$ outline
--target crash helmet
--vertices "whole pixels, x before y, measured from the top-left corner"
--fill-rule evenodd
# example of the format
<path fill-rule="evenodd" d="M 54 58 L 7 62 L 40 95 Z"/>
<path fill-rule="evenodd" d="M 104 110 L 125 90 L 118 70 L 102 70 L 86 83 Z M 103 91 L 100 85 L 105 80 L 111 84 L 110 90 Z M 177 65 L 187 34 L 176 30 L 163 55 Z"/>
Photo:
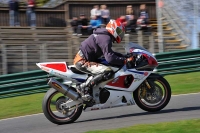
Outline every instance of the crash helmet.
<path fill-rule="evenodd" d="M 125 27 L 124 26 L 120 21 L 111 19 L 106 26 L 107 31 L 112 35 L 117 43 L 120 43 L 122 40 L 124 36 L 125 32 Z"/>

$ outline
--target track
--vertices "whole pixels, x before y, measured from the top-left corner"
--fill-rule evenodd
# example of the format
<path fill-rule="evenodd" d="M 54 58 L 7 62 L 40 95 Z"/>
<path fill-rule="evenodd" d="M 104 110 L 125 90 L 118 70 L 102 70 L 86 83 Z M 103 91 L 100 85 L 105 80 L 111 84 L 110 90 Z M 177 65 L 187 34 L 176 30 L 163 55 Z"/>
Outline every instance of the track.
<path fill-rule="evenodd" d="M 151 113 L 145 112 L 136 106 L 119 107 L 117 108 L 101 110 L 97 111 L 87 112 L 83 112 L 81 116 L 75 123 L 64 125 L 56 125 L 48 121 L 43 114 L 40 114 L 22 117 L 0 120 L 0 133 L 80 133 L 85 132 L 91 130 L 95 130 L 110 129 L 124 127 L 143 123 L 154 123 L 167 121 L 171 121 L 187 119 L 196 118 L 200 118 L 200 93 L 196 94 L 173 96 L 167 107 L 165 107 L 162 111 L 155 113 Z"/>

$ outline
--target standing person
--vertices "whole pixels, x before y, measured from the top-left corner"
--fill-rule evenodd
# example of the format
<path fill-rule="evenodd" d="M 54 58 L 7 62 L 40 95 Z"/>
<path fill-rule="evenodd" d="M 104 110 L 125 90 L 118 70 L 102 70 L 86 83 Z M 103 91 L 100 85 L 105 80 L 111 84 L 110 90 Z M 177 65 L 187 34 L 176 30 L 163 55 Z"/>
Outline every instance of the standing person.
<path fill-rule="evenodd" d="M 126 62 L 126 58 L 121 54 L 113 51 L 112 48 L 112 43 L 115 42 L 120 43 L 122 40 L 124 36 L 124 28 L 123 24 L 116 20 L 111 19 L 107 25 L 106 24 L 106 28 L 98 28 L 94 30 L 92 35 L 91 35 L 85 40 L 81 43 L 80 49 L 76 55 L 74 59 L 74 64 L 77 69 L 85 73 L 91 74 L 92 76 L 88 78 L 88 80 L 77 87 L 77 91 L 81 94 L 83 100 L 87 101 L 91 101 L 93 99 L 87 91 L 87 89 L 91 89 L 96 85 L 103 81 L 106 81 L 112 78 L 114 73 L 112 69 L 108 66 L 102 64 L 98 64 L 96 63 L 98 58 L 102 56 L 104 56 L 107 62 L 114 65 L 123 66 Z M 131 57 L 129 60 L 133 60 Z"/>
<path fill-rule="evenodd" d="M 19 9 L 19 2 L 16 0 L 10 0 L 9 3 L 9 25 L 12 26 L 19 26 L 19 15 L 18 17 Z"/>
<path fill-rule="evenodd" d="M 36 25 L 36 16 L 35 12 L 36 4 L 35 0 L 27 0 L 27 8 L 26 12 L 27 18 L 27 25 L 33 27 L 37 26 Z"/>
<path fill-rule="evenodd" d="M 20 26 L 19 17 L 19 4 L 18 0 L 15 0 L 15 9 L 14 13 L 15 19 L 15 26 Z"/>
<path fill-rule="evenodd" d="M 148 12 L 146 8 L 146 5 L 145 4 L 141 4 L 140 7 L 139 18 L 144 20 L 145 22 L 145 24 L 149 24 L 149 16 Z"/>
<path fill-rule="evenodd" d="M 102 20 L 102 24 L 107 25 L 108 21 L 109 23 L 110 17 L 110 11 L 108 10 L 106 5 L 101 5 L 101 14 Z"/>
<path fill-rule="evenodd" d="M 134 12 L 132 6 L 133 5 L 128 5 L 126 9 L 126 23 L 127 21 L 126 26 L 126 31 L 135 31 L 136 25 L 137 20 L 136 20 L 134 16 Z"/>
<path fill-rule="evenodd" d="M 99 9 L 99 5 L 94 5 L 93 9 L 91 11 L 91 18 L 94 16 L 96 16 L 98 20 L 102 21 L 101 15 L 101 11 Z"/>
<path fill-rule="evenodd" d="M 126 9 L 126 20 L 128 21 L 132 18 L 134 17 L 134 12 L 132 6 L 133 5 L 128 5 Z"/>

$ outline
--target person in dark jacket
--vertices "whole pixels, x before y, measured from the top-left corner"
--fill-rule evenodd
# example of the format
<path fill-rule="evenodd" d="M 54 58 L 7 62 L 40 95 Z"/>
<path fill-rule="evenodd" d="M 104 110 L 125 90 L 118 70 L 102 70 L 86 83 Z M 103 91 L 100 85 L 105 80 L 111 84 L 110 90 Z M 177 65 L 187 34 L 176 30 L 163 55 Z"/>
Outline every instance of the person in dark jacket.
<path fill-rule="evenodd" d="M 146 11 L 146 6 L 147 5 L 144 4 L 140 5 L 139 18 L 139 19 L 143 19 L 146 25 L 147 24 L 149 23 L 149 15 L 147 9 Z"/>
<path fill-rule="evenodd" d="M 77 69 L 85 73 L 91 74 L 92 76 L 88 78 L 88 80 L 77 87 L 77 91 L 81 94 L 83 100 L 89 101 L 92 100 L 92 96 L 87 92 L 88 89 L 92 89 L 93 86 L 98 84 L 103 81 L 106 81 L 112 78 L 114 73 L 112 69 L 108 66 L 101 64 L 96 63 L 99 57 L 104 56 L 106 61 L 111 64 L 114 65 L 123 66 L 126 62 L 127 59 L 121 54 L 113 51 L 112 48 L 112 43 L 115 42 L 120 43 L 124 37 L 125 29 L 124 25 L 118 21 L 116 20 L 112 20 L 112 18 L 106 26 L 106 28 L 98 28 L 94 30 L 92 35 L 91 35 L 81 43 L 80 49 L 76 55 L 74 59 L 74 64 Z M 131 57 L 129 60 L 133 60 Z"/>
<path fill-rule="evenodd" d="M 82 35 L 82 32 L 84 34 L 88 34 L 90 32 L 91 28 L 88 24 L 89 22 L 89 21 L 84 14 L 80 14 L 80 16 L 78 22 L 78 31 L 77 29 L 78 35 Z"/>
<path fill-rule="evenodd" d="M 71 20 L 70 24 L 73 29 L 73 35 L 77 35 L 78 22 L 78 18 L 77 17 L 73 17 L 72 22 Z"/>
<path fill-rule="evenodd" d="M 10 0 L 9 3 L 9 17 L 10 21 L 9 19 L 10 26 L 19 26 L 19 14 L 18 16 L 19 12 L 19 2 L 16 0 Z"/>

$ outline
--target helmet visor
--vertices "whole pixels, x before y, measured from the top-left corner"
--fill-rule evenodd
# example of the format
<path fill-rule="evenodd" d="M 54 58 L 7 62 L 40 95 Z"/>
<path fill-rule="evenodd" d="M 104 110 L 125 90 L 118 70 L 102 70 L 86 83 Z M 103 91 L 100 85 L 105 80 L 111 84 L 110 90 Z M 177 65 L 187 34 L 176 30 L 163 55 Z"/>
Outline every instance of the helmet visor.
<path fill-rule="evenodd" d="M 117 34 L 120 36 L 121 40 L 121 42 L 124 36 L 124 31 L 118 27 L 116 29 Z"/>

